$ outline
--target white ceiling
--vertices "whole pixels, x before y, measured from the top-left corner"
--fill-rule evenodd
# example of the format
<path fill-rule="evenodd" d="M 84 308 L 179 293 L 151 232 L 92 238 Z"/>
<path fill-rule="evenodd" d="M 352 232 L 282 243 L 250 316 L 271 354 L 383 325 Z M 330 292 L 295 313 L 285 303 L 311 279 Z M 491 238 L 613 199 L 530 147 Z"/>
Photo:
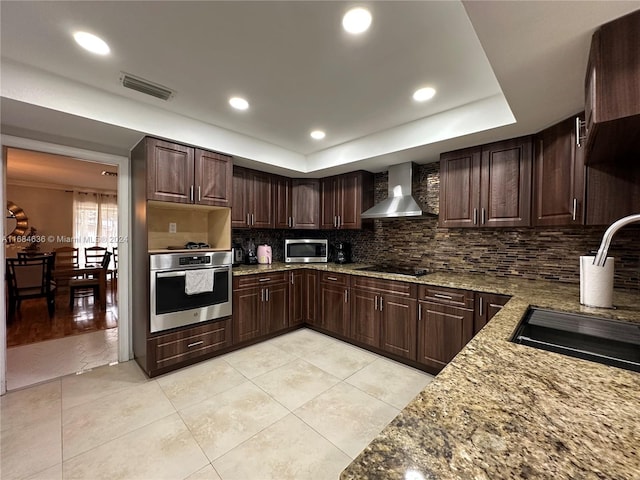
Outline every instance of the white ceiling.
<path fill-rule="evenodd" d="M 376 171 L 406 160 L 425 162 L 435 160 L 442 151 L 534 132 L 583 109 L 583 82 L 590 37 L 596 27 L 640 7 L 640 2 L 506 1 L 490 2 L 361 2 L 373 11 L 372 29 L 360 37 L 350 37 L 341 30 L 340 19 L 353 2 L 5 2 L 1 2 L 2 101 L 2 132 L 124 155 L 143 134 L 157 135 L 233 154 L 243 163 L 273 171 L 310 173 L 316 175 L 362 168 Z M 177 90 L 174 98 L 166 102 L 120 87 L 119 76 L 122 70 Z M 74 44 L 70 33 L 79 29 L 97 33 L 111 45 L 112 55 L 102 58 L 86 53 Z M 432 101 L 419 105 L 411 100 L 412 91 L 427 83 L 439 91 Z M 248 112 L 233 111 L 226 102 L 230 95 L 244 95 L 252 105 Z M 327 138 L 319 143 L 309 138 L 310 129 L 326 129 Z"/>

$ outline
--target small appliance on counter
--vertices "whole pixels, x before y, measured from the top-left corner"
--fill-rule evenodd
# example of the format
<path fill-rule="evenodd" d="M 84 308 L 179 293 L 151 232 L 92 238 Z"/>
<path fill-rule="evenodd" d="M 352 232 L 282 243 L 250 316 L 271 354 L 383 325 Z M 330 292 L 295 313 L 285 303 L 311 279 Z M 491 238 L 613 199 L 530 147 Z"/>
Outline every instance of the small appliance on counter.
<path fill-rule="evenodd" d="M 342 264 L 351 263 L 351 247 L 350 243 L 344 242 L 337 242 L 335 246 L 335 263 Z"/>
<path fill-rule="evenodd" d="M 254 265 L 258 263 L 258 260 L 256 254 L 256 249 L 255 244 L 253 240 L 249 240 L 247 244 L 247 248 L 246 252 L 245 263 L 250 265 Z"/>
<path fill-rule="evenodd" d="M 284 255 L 285 263 L 328 263 L 328 239 L 285 239 L 284 244 Z"/>
<path fill-rule="evenodd" d="M 237 266 L 241 265 L 245 263 L 245 254 L 244 250 L 240 244 L 238 243 L 234 243 L 232 248 L 233 254 L 233 266 Z"/>
<path fill-rule="evenodd" d="M 258 246 L 257 255 L 257 259 L 259 264 L 272 264 L 272 250 L 271 246 L 265 244 Z"/>

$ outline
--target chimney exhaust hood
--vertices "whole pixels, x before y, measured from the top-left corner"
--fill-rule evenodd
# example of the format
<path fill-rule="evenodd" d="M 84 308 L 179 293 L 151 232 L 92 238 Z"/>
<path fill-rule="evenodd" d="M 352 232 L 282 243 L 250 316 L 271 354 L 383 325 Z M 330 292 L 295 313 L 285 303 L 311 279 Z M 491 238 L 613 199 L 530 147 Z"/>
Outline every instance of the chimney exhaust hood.
<path fill-rule="evenodd" d="M 414 217 L 425 215 L 421 207 L 412 195 L 412 185 L 413 163 L 409 162 L 401 164 L 395 165 L 389 167 L 388 176 L 388 198 L 375 205 L 361 214 L 361 218 L 365 219 L 386 218 Z M 426 215 L 433 215 L 426 212 Z"/>

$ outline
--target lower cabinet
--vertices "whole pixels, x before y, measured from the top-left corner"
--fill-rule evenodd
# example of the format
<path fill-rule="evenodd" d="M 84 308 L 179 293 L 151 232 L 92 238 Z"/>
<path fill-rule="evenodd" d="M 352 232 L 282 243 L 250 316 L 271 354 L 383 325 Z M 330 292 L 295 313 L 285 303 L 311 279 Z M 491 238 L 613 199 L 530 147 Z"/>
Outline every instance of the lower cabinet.
<path fill-rule="evenodd" d="M 216 352 L 232 345 L 232 322 L 231 318 L 224 319 L 205 324 L 151 337 L 147 341 L 147 351 L 148 357 L 146 373 L 151 377 L 169 370 L 168 367 L 174 367 L 199 361 L 211 356 Z"/>
<path fill-rule="evenodd" d="M 318 317 L 318 272 L 313 270 L 296 270 L 289 272 L 289 326 L 293 326 L 300 325 L 304 323 L 316 324 Z"/>
<path fill-rule="evenodd" d="M 419 286 L 417 361 L 438 371 L 445 367 L 460 351 L 473 336 L 474 324 L 474 292 L 447 288 Z"/>
<path fill-rule="evenodd" d="M 494 294 L 477 292 L 475 300 L 474 334 L 478 333 L 488 322 L 493 316 L 499 312 L 502 307 L 506 304 L 511 297 L 506 295 Z"/>
<path fill-rule="evenodd" d="M 319 327 L 332 333 L 345 337 L 349 335 L 350 305 L 350 275 L 320 272 L 319 289 L 320 320 L 315 324 Z"/>
<path fill-rule="evenodd" d="M 289 289 L 287 272 L 276 272 L 272 274 L 259 274 L 234 277 L 233 282 L 233 315 L 234 333 L 233 337 L 234 343 L 240 343 L 287 328 L 289 323 Z"/>

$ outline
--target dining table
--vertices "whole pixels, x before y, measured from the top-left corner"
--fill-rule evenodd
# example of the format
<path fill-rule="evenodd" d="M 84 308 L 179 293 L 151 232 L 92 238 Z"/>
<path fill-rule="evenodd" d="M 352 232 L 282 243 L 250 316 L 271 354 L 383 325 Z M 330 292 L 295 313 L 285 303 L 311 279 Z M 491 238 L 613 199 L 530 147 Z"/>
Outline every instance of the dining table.
<path fill-rule="evenodd" d="M 106 309 L 106 280 L 107 270 L 100 265 L 91 265 L 87 265 L 70 268 L 57 268 L 54 272 L 54 279 L 57 281 L 61 279 L 65 279 L 97 276 L 99 285 L 98 288 L 99 304 L 101 309 Z"/>

